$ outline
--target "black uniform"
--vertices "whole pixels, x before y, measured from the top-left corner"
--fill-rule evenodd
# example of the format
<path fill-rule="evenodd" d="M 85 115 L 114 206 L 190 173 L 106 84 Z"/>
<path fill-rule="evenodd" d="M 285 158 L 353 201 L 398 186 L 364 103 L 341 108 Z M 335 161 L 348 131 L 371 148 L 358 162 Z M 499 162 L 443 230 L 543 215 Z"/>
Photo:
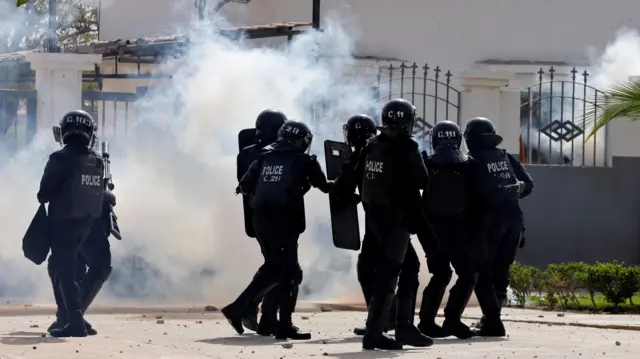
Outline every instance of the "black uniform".
<path fill-rule="evenodd" d="M 87 239 L 81 244 L 76 261 L 75 277 L 79 287 L 83 313 L 85 313 L 96 297 L 104 284 L 112 272 L 111 261 L 111 254 L 109 238 L 110 232 L 110 213 L 112 206 L 115 206 L 115 195 L 109 191 L 105 191 L 103 202 L 103 209 L 101 217 L 94 221 Z M 56 313 L 56 321 L 46 330 L 50 332 L 54 329 L 63 327 L 66 323 L 66 314 L 61 293 L 56 284 L 51 257 L 49 257 L 48 267 L 50 279 L 54 285 L 54 295 L 58 309 Z M 88 335 L 96 335 L 97 331 L 85 320 Z"/>
<path fill-rule="evenodd" d="M 280 129 L 278 139 L 271 150 L 264 154 L 252 164 L 240 183 L 239 187 L 243 194 L 253 194 L 252 205 L 254 212 L 254 227 L 263 245 L 266 259 L 249 285 L 234 302 L 222 309 L 223 313 L 233 327 L 239 334 L 243 334 L 242 317 L 248 304 L 260 297 L 274 287 L 278 285 L 279 299 L 279 320 L 276 339 L 310 339 L 309 333 L 301 333 L 292 325 L 291 318 L 297 299 L 296 287 L 302 282 L 302 270 L 298 262 L 297 243 L 299 235 L 304 231 L 306 226 L 303 197 L 311 185 L 327 193 L 330 186 L 316 158 L 305 153 L 311 144 L 312 136 L 307 126 L 299 122 L 287 121 Z"/>
<path fill-rule="evenodd" d="M 89 114 L 83 111 L 72 111 L 64 116 L 60 124 L 62 140 L 64 148 L 51 154 L 45 168 L 37 197 L 40 203 L 49 203 L 48 224 L 48 234 L 51 245 L 51 271 L 55 279 L 53 284 L 58 287 L 67 318 L 65 327 L 58 329 L 53 329 L 50 334 L 57 337 L 87 336 L 79 289 L 75 277 L 75 264 L 78 250 L 89 234 L 93 221 L 101 216 L 103 199 L 103 163 L 101 157 L 88 148 L 94 136 L 96 124 Z"/>
<path fill-rule="evenodd" d="M 357 115 L 350 118 L 343 127 L 345 140 L 354 150 L 351 157 L 343 166 L 336 180 L 336 189 L 345 200 L 349 200 L 356 187 L 362 194 L 362 176 L 356 176 L 356 165 L 362 150 L 367 141 L 376 135 L 376 125 L 373 119 L 367 115 Z M 395 297 L 390 309 L 388 325 L 385 330 L 392 330 L 396 328 L 396 317 L 399 316 L 398 321 L 404 323 L 409 322 L 413 325 L 413 320 L 415 308 L 415 299 L 419 285 L 419 274 L 420 264 L 416 251 L 409 242 L 398 281 L 398 288 L 397 292 L 399 298 L 409 298 L 408 302 L 401 300 L 402 304 L 398 307 Z M 381 252 L 380 243 L 373 235 L 366 222 L 361 252 L 358 257 L 357 268 L 358 280 L 362 289 L 365 301 L 368 306 L 375 287 L 377 262 Z M 420 346 L 430 345 L 431 341 L 425 342 L 425 338 L 413 336 L 405 339 L 406 344 Z M 407 337 L 405 327 L 401 327 L 400 333 L 396 332 L 396 338 Z M 354 332 L 357 336 L 366 334 L 366 328 L 355 328 Z M 363 204 L 366 213 L 367 205 Z"/>
<path fill-rule="evenodd" d="M 362 202 L 367 205 L 366 222 L 381 251 L 378 258 L 376 272 L 376 285 L 368 307 L 367 330 L 363 340 L 363 349 L 402 349 L 402 344 L 389 337 L 383 332 L 409 242 L 411 232 L 415 232 L 418 222 L 424 218 L 415 212 L 415 203 L 420 200 L 420 189 L 424 189 L 428 181 L 428 174 L 416 143 L 410 138 L 415 120 L 415 107 L 406 100 L 399 99 L 390 101 L 383 107 L 381 117 L 382 121 L 381 134 L 369 141 L 363 150 L 356 170 L 363 175 Z"/>
<path fill-rule="evenodd" d="M 238 156 L 237 167 L 237 178 L 239 182 L 252 163 L 262 154 L 267 151 L 266 147 L 277 140 L 279 130 L 282 125 L 287 119 L 284 113 L 276 110 L 268 109 L 261 112 L 258 116 L 255 123 L 257 144 L 243 148 Z M 275 334 L 277 325 L 278 295 L 278 291 L 269 291 L 264 296 L 250 303 L 244 313 L 243 324 L 246 328 L 255 331 L 260 335 L 267 336 Z M 243 195 L 245 211 L 251 211 L 252 195 Z M 256 232 L 256 238 L 260 246 L 265 261 L 267 260 L 266 247 L 263 241 Z M 257 320 L 258 307 L 262 300 L 262 315 L 259 323 Z M 295 289 L 296 293 L 298 289 L 296 285 Z M 253 226 L 253 222 L 249 225 Z"/>
<path fill-rule="evenodd" d="M 501 306 L 507 298 L 507 288 L 509 284 L 509 267 L 514 261 L 520 242 L 523 229 L 523 215 L 519 205 L 519 199 L 528 196 L 532 191 L 534 186 L 533 181 L 524 167 L 512 156 L 504 150 L 496 148 L 503 140 L 497 133 L 491 121 L 485 118 L 474 118 L 467 123 L 464 135 L 470 153 L 482 166 L 485 172 L 492 175 L 497 181 L 498 186 L 506 190 L 502 192 L 502 196 L 492 197 L 492 205 L 487 214 L 486 222 L 487 250 L 487 259 L 480 267 L 478 285 L 493 285 L 498 300 Z M 504 327 L 496 321 L 489 321 L 488 313 L 483 313 L 486 317 L 478 334 L 488 336 L 501 336 L 505 335 Z"/>
<path fill-rule="evenodd" d="M 460 150 L 462 134 L 457 124 L 447 121 L 436 124 L 432 130 L 432 143 L 434 154 L 428 158 L 423 152 L 430 178 L 429 188 L 423 195 L 426 212 L 439 240 L 440 248 L 427 256 L 427 265 L 432 276 L 424 291 L 420 311 L 420 323 L 418 327 L 422 332 L 433 337 L 444 337 L 452 335 L 462 339 L 472 338 L 473 334 L 469 327 L 461 323 L 461 317 L 472 294 L 477 280 L 477 264 L 480 259 L 477 254 L 482 251 L 484 240 L 482 234 L 484 222 L 483 217 L 488 206 L 485 199 L 496 195 L 485 188 L 487 180 L 492 180 L 472 157 L 463 154 Z M 451 265 L 459 277 L 450 292 L 450 296 L 445 309 L 445 320 L 442 329 L 435 322 L 436 316 L 447 286 L 452 279 Z M 478 289 L 480 306 L 487 312 L 496 311 L 498 307 L 493 288 L 485 286 Z"/>

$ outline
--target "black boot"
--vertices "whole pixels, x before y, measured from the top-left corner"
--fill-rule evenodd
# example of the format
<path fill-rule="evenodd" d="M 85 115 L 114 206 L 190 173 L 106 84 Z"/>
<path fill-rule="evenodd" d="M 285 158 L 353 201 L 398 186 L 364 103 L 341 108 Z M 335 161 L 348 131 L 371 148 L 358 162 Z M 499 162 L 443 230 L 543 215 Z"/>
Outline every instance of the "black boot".
<path fill-rule="evenodd" d="M 85 337 L 88 335 L 79 300 L 74 298 L 67 298 L 64 288 L 62 283 L 58 282 L 58 286 L 63 300 L 65 309 L 67 313 L 67 323 L 61 328 L 55 328 L 50 331 L 50 335 L 53 337 Z M 74 281 L 73 285 L 76 285 Z"/>
<path fill-rule="evenodd" d="M 258 321 L 257 317 L 258 315 L 258 311 L 259 301 L 254 301 L 249 303 L 245 310 L 243 315 L 242 322 L 243 326 L 248 329 L 254 331 L 258 331 Z"/>
<path fill-rule="evenodd" d="M 264 296 L 264 294 L 270 290 L 276 285 L 276 281 L 270 281 L 265 274 L 259 272 L 256 275 L 248 286 L 238 297 L 234 302 L 221 309 L 221 311 L 229 323 L 238 334 L 243 334 L 244 330 L 242 321 L 245 310 L 248 304 Z"/>
<path fill-rule="evenodd" d="M 84 315 L 92 303 L 99 293 L 105 282 L 111 274 L 112 269 L 111 267 L 107 267 L 97 272 L 91 268 L 83 278 L 79 285 L 82 305 L 81 310 Z M 85 327 L 89 336 L 97 335 L 97 331 L 93 328 L 91 324 L 85 320 Z"/>
<path fill-rule="evenodd" d="M 262 312 L 258 327 L 257 333 L 262 336 L 268 336 L 275 335 L 277 330 L 278 324 L 277 314 L 279 305 L 278 303 L 280 294 L 278 285 L 264 295 L 262 303 Z"/>
<path fill-rule="evenodd" d="M 463 269 L 457 260 L 454 265 L 458 265 L 457 271 L 458 278 L 451 290 L 444 312 L 445 316 L 445 320 L 442 327 L 444 332 L 447 336 L 454 336 L 460 339 L 468 339 L 474 336 L 474 334 L 469 327 L 461 322 L 462 315 L 468 303 L 476 285 L 477 278 L 472 267 L 468 267 L 465 262 Z"/>
<path fill-rule="evenodd" d="M 436 324 L 437 313 L 442 302 L 450 277 L 433 275 L 423 292 L 422 300 L 419 315 L 420 321 L 417 327 L 424 334 L 432 338 L 443 338 L 447 336 L 439 325 Z"/>
<path fill-rule="evenodd" d="M 389 350 L 403 350 L 402 344 L 401 344 L 383 332 L 383 326 L 387 323 L 389 310 L 393 298 L 393 294 L 390 294 L 383 297 L 374 296 L 370 302 L 368 316 L 366 324 L 367 329 L 362 341 L 364 350 L 372 350 L 376 349 Z"/>
<path fill-rule="evenodd" d="M 298 286 L 292 283 L 290 284 L 282 284 L 277 287 L 279 290 L 279 311 L 280 315 L 277 330 L 275 335 L 276 339 L 281 340 L 291 339 L 296 340 L 307 340 L 311 339 L 311 334 L 307 332 L 303 332 L 298 328 L 292 324 L 292 315 L 295 310 L 298 294 Z"/>
<path fill-rule="evenodd" d="M 475 323 L 474 328 L 478 330 L 480 330 L 484 324 L 486 317 L 483 315 L 478 322 Z"/>
<path fill-rule="evenodd" d="M 506 336 L 506 330 L 503 323 L 499 317 L 486 317 L 484 322 L 480 329 L 472 331 L 475 336 L 488 337 L 502 337 Z"/>
<path fill-rule="evenodd" d="M 363 253 L 358 255 L 357 270 L 357 275 L 358 279 L 365 301 L 367 308 L 368 308 L 375 286 L 375 271 L 372 269 L 367 267 L 364 260 L 362 260 Z M 363 336 L 366 332 L 366 327 L 356 327 L 353 331 L 354 334 L 358 336 Z"/>
<path fill-rule="evenodd" d="M 415 327 L 414 323 L 415 309 L 415 302 L 414 298 L 401 297 L 397 297 L 397 304 L 395 338 L 399 343 L 416 347 L 428 347 L 433 345 L 433 340 L 427 336 L 421 333 L 419 329 Z"/>

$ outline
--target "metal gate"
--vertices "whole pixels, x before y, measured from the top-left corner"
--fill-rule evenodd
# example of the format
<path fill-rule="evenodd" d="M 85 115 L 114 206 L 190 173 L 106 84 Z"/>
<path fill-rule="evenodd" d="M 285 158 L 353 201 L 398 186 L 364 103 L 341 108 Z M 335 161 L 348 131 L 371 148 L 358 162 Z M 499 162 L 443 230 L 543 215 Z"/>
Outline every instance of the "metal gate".
<path fill-rule="evenodd" d="M 127 133 L 135 117 L 135 103 L 140 96 L 136 93 L 104 92 L 89 92 L 82 93 L 82 100 L 83 109 L 91 114 L 96 121 L 99 127 L 98 133 L 101 138 L 112 138 L 118 135 L 122 135 Z"/>
<path fill-rule="evenodd" d="M 0 89 L 0 136 L 4 142 L 14 148 L 18 148 L 26 144 L 32 139 L 35 134 L 37 125 L 36 109 L 37 103 L 37 92 L 34 90 L 22 90 Z"/>
<path fill-rule="evenodd" d="M 520 158 L 523 163 L 586 166 L 608 166 L 608 150 L 606 140 L 606 127 L 586 142 L 590 127 L 585 127 L 586 115 L 603 110 L 602 105 L 605 98 L 605 93 L 588 84 L 589 73 L 586 71 L 580 72 L 574 67 L 563 80 L 552 66 L 546 73 L 542 68 L 538 73 L 538 82 L 522 90 L 521 95 L 520 123 L 521 129 L 521 143 Z"/>
<path fill-rule="evenodd" d="M 452 71 L 444 71 L 437 65 L 434 69 L 427 64 L 422 66 L 415 63 L 409 65 L 403 62 L 399 65 L 391 65 L 379 68 L 376 84 L 370 88 L 378 106 L 376 113 L 380 113 L 380 108 L 385 102 L 395 98 L 403 98 L 411 102 L 416 106 L 418 117 L 414 131 L 414 135 L 424 149 L 430 152 L 430 130 L 434 124 L 443 121 L 451 121 L 461 125 L 461 96 L 460 91 L 451 85 Z"/>

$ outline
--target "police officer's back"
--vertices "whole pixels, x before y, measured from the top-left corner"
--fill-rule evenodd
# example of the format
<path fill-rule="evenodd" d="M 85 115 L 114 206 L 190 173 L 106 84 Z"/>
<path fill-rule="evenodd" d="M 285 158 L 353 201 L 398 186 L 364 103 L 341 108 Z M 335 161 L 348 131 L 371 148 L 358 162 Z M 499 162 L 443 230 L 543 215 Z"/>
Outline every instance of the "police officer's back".
<path fill-rule="evenodd" d="M 255 137 L 256 143 L 242 148 L 237 157 L 237 178 L 239 182 L 242 177 L 247 171 L 249 167 L 260 155 L 269 149 L 268 145 L 274 143 L 278 137 L 278 131 L 287 119 L 286 115 L 281 111 L 273 109 L 267 109 L 260 112 L 255 121 Z M 244 315 L 243 324 L 249 329 L 257 332 L 261 335 L 269 335 L 275 331 L 275 324 L 277 321 L 277 298 L 273 291 L 269 291 L 264 298 L 260 298 L 248 306 Z M 245 232 L 251 236 L 255 236 L 263 252 L 265 247 L 260 238 L 256 236 L 254 228 L 253 217 L 253 211 L 251 207 L 251 195 L 243 195 L 243 208 L 245 219 Z M 262 316 L 260 322 L 257 321 L 258 305 L 262 299 Z"/>
<path fill-rule="evenodd" d="M 89 114 L 83 111 L 72 111 L 65 115 L 60 124 L 61 140 L 65 147 L 51 154 L 45 168 L 37 197 L 40 203 L 49 203 L 48 224 L 48 233 L 51 244 L 51 259 L 53 268 L 62 293 L 68 318 L 67 325 L 63 328 L 51 331 L 52 337 L 87 336 L 77 284 L 74 278 L 75 263 L 77 250 L 89 233 L 93 220 L 101 216 L 103 201 L 103 163 L 101 158 L 89 148 L 95 133 L 96 124 Z"/>
<path fill-rule="evenodd" d="M 519 199 L 528 196 L 532 191 L 534 186 L 533 181 L 528 173 L 518 160 L 504 150 L 497 147 L 502 141 L 502 137 L 496 134 L 495 128 L 489 119 L 481 117 L 470 119 L 465 128 L 464 135 L 470 155 L 474 157 L 494 179 L 494 184 L 487 184 L 487 191 L 493 191 L 492 206 L 487 212 L 487 226 L 486 233 L 488 244 L 488 260 L 485 265 L 480 267 L 479 284 L 484 281 L 491 281 L 495 289 L 497 298 L 501 304 L 506 300 L 509 277 L 509 268 L 515 259 L 524 225 L 522 212 L 519 205 Z M 504 328 L 499 326 L 492 328 L 489 322 L 484 322 L 479 335 L 496 336 L 504 335 Z"/>
<path fill-rule="evenodd" d="M 474 255 L 479 247 L 479 235 L 483 211 L 486 210 L 483 200 L 482 187 L 483 175 L 477 162 L 460 151 L 462 136 L 459 126 L 452 122 L 444 121 L 436 124 L 432 130 L 432 144 L 434 152 L 425 162 L 429 171 L 430 181 L 428 188 L 423 195 L 426 211 L 440 243 L 439 250 L 427 254 L 427 265 L 432 276 L 424 291 L 420 312 L 420 320 L 419 329 L 424 333 L 433 337 L 444 337 L 452 335 L 462 339 L 467 339 L 473 336 L 473 332 L 461 322 L 461 316 L 473 292 L 476 282 L 476 269 Z M 459 277 L 451 290 L 445 310 L 445 321 L 442 329 L 435 322 L 436 316 L 452 274 L 451 264 Z M 495 295 L 492 290 L 488 295 L 479 298 L 480 305 L 488 312 L 491 304 L 495 312 L 497 306 Z"/>
<path fill-rule="evenodd" d="M 297 298 L 295 287 L 301 283 L 303 274 L 298 262 L 297 245 L 298 235 L 305 230 L 304 195 L 312 185 L 324 192 L 329 192 L 330 186 L 316 158 L 307 153 L 313 137 L 309 129 L 305 124 L 294 121 L 286 121 L 279 130 L 278 139 L 271 149 L 262 155 L 251 166 L 240 182 L 239 187 L 243 194 L 252 195 L 252 207 L 254 211 L 254 222 L 257 236 L 265 243 L 265 255 L 268 259 L 249 285 L 233 303 L 223 308 L 222 312 L 239 334 L 243 332 L 241 318 L 248 304 L 265 293 L 275 285 L 279 285 L 280 299 L 280 316 L 276 335 L 276 339 L 309 339 L 311 334 L 301 332 L 290 322 Z"/>
<path fill-rule="evenodd" d="M 377 282 L 369 307 L 367 322 L 367 331 L 363 339 L 363 349 L 402 349 L 402 345 L 383 333 L 384 328 L 404 258 L 410 239 L 410 231 L 416 227 L 415 203 L 420 201 L 420 189 L 424 189 L 428 181 L 428 175 L 416 142 L 410 138 L 415 122 L 415 108 L 409 101 L 398 99 L 389 101 L 382 109 L 380 134 L 371 139 L 363 150 L 358 163 L 358 173 L 362 173 L 362 202 L 367 205 L 366 221 L 374 236 L 380 241 L 381 257 L 377 270 Z"/>

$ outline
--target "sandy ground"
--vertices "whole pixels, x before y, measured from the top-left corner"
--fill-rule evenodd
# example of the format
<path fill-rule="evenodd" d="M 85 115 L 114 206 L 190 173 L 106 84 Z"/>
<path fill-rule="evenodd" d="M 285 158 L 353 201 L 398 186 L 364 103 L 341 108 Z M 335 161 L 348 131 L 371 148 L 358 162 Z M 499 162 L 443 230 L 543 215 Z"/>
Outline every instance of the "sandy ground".
<path fill-rule="evenodd" d="M 0 307 L 0 359 L 70 358 L 173 359 L 222 358 L 291 359 L 316 357 L 345 358 L 431 358 L 435 359 L 460 358 L 478 359 L 483 358 L 513 358 L 566 359 L 581 358 L 640 358 L 640 319 L 629 315 L 614 316 L 543 312 L 524 310 L 506 310 L 504 317 L 510 337 L 498 340 L 476 338 L 468 341 L 452 339 L 439 340 L 432 348 L 409 348 L 401 352 L 362 352 L 360 339 L 351 334 L 351 328 L 363 324 L 365 313 L 356 311 L 340 311 L 327 305 L 321 311 L 317 305 L 303 303 L 301 312 L 296 314 L 295 322 L 299 326 L 312 332 L 314 340 L 299 342 L 278 342 L 271 338 L 263 338 L 252 334 L 236 335 L 219 313 L 184 307 L 166 308 L 155 307 L 145 308 L 101 307 L 87 317 L 100 332 L 98 336 L 65 340 L 48 337 L 44 333 L 52 319 L 51 308 L 31 307 Z M 470 324 L 480 314 L 477 308 L 471 308 L 464 314 Z"/>

